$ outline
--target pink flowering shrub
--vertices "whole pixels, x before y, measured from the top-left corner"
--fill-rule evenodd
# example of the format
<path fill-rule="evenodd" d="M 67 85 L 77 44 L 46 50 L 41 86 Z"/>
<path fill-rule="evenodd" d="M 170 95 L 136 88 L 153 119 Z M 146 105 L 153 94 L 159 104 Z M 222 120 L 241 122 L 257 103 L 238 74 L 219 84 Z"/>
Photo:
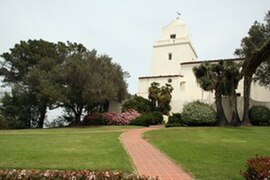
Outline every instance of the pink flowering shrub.
<path fill-rule="evenodd" d="M 129 110 L 129 111 L 118 113 L 110 112 L 104 113 L 104 117 L 108 125 L 128 125 L 135 119 L 141 115 L 141 114 L 134 110 Z"/>
<path fill-rule="evenodd" d="M 135 174 L 129 174 L 120 172 L 106 171 L 92 171 L 88 170 L 74 171 L 69 171 L 47 170 L 18 170 L 12 169 L 14 170 L 0 170 L 0 180 L 8 179 L 13 180 L 19 179 L 24 180 L 40 180 L 38 179 L 47 180 L 60 180 L 58 179 L 65 180 L 91 180 L 104 179 L 131 180 L 153 180 L 158 179 L 156 176 L 156 178 L 144 176 L 140 176 Z"/>
<path fill-rule="evenodd" d="M 99 113 L 95 112 L 90 114 L 90 115 L 85 116 L 83 121 L 83 125 L 106 125 L 104 124 L 111 125 L 127 125 L 131 124 L 132 121 L 138 117 L 142 115 L 141 114 L 134 110 L 130 110 L 128 111 L 119 113 L 113 112 Z"/>

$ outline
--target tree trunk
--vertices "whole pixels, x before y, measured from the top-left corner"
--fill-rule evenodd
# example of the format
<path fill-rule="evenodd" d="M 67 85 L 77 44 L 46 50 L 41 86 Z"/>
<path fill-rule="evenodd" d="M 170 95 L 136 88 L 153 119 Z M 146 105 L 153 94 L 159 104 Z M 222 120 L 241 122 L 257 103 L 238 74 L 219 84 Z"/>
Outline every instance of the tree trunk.
<path fill-rule="evenodd" d="M 81 114 L 79 113 L 75 113 L 75 117 L 74 124 L 76 125 L 80 124 Z"/>
<path fill-rule="evenodd" d="M 251 125 L 250 120 L 248 114 L 250 103 L 249 104 L 250 100 L 250 94 L 252 78 L 252 74 L 250 75 L 245 75 L 244 78 L 244 107 L 243 112 L 242 125 Z"/>
<path fill-rule="evenodd" d="M 40 115 L 38 123 L 38 128 L 43 128 L 44 122 L 46 116 L 47 108 L 47 104 L 46 103 L 42 105 L 39 110 L 40 111 Z"/>
<path fill-rule="evenodd" d="M 104 109 L 103 110 L 104 112 L 108 112 L 109 111 L 110 101 L 109 100 L 105 100 L 104 105 Z"/>
<path fill-rule="evenodd" d="M 231 119 L 231 120 L 230 124 L 234 126 L 240 126 L 241 124 L 241 123 L 238 112 L 237 105 L 237 98 L 236 93 L 234 88 L 232 88 L 232 91 L 230 96 L 229 97 L 231 109 L 232 114 Z"/>
<path fill-rule="evenodd" d="M 28 114 L 27 112 L 28 116 L 26 122 L 26 127 L 30 129 L 31 127 L 31 121 L 32 117 L 31 114 L 32 116 L 30 108 L 27 108 Z"/>
<path fill-rule="evenodd" d="M 217 89 L 215 92 L 216 104 L 217 114 L 217 118 L 216 116 L 217 120 L 216 125 L 219 126 L 225 126 L 229 124 L 225 115 L 224 110 L 222 104 L 222 100 L 221 91 L 220 93 Z"/>
<path fill-rule="evenodd" d="M 30 130 L 31 126 L 31 118 L 28 118 L 27 123 L 27 128 L 29 128 Z"/>
<path fill-rule="evenodd" d="M 75 118 L 74 123 L 75 125 L 79 125 L 81 122 L 81 118 L 83 107 L 77 107 L 75 112 L 74 110 Z"/>

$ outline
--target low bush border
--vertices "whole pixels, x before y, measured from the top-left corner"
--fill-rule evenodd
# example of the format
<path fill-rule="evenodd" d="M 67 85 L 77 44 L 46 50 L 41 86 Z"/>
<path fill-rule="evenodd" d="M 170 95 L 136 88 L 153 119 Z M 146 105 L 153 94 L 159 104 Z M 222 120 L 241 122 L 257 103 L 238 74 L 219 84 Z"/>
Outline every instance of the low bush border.
<path fill-rule="evenodd" d="M 17 179 L 28 180 L 28 179 L 35 180 L 58 180 L 62 179 L 67 180 L 92 180 L 105 179 L 110 180 L 108 179 L 127 180 L 157 180 L 158 178 L 156 177 L 142 176 L 135 174 L 129 174 L 121 172 L 115 171 L 101 171 L 81 170 L 75 171 L 53 170 L 49 170 L 17 169 L 0 169 L 0 179 L 8 179 L 13 180 Z"/>

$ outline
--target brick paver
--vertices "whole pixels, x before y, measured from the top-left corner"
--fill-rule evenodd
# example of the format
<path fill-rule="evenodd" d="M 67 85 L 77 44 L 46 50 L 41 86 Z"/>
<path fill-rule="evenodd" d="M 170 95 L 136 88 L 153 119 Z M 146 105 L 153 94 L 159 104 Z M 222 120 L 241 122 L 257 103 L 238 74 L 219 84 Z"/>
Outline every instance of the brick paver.
<path fill-rule="evenodd" d="M 125 132 L 121 135 L 121 139 L 126 149 L 130 155 L 136 167 L 139 174 L 153 177 L 157 177 L 162 180 L 189 180 L 193 178 L 189 174 L 185 172 L 169 158 L 154 147 L 142 138 L 142 134 L 147 131 L 156 129 L 159 127 L 151 127 L 149 128 L 133 129 Z"/>

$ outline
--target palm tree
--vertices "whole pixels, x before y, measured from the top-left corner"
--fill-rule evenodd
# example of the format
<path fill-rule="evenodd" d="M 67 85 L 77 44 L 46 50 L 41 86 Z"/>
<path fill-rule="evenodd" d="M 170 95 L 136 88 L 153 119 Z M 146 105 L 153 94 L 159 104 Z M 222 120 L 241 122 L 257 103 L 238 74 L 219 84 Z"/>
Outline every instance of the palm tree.
<path fill-rule="evenodd" d="M 160 92 L 159 84 L 160 86 L 160 84 L 156 82 L 152 82 L 150 87 L 148 89 L 149 94 L 148 97 L 152 105 L 153 110 L 155 110 L 158 104 L 158 100 Z"/>
<path fill-rule="evenodd" d="M 222 81 L 224 74 L 223 68 L 221 64 L 211 64 L 208 62 L 204 62 L 206 63 L 203 63 L 199 66 L 193 68 L 193 71 L 196 78 L 197 82 L 203 90 L 212 92 L 215 91 L 215 101 L 217 112 L 217 120 L 216 125 L 221 126 L 227 125 L 229 124 L 224 112 L 224 110 L 222 104 L 222 97 L 223 91 Z"/>
<path fill-rule="evenodd" d="M 249 56 L 251 57 L 246 57 L 242 67 L 241 75 L 244 76 L 244 108 L 243 121 L 243 125 L 248 125 L 250 124 L 250 120 L 248 115 L 249 107 L 250 93 L 252 78 L 253 75 L 262 62 L 264 62 L 270 59 L 270 37 L 260 48 L 253 50 L 253 53 Z"/>
<path fill-rule="evenodd" d="M 223 86 L 223 95 L 227 95 L 229 98 L 230 105 L 231 111 L 231 119 L 230 124 L 234 126 L 238 126 L 242 124 L 241 123 L 238 112 L 237 105 L 237 100 L 236 91 L 238 84 L 240 80 L 240 74 L 239 69 L 240 65 L 235 63 L 232 61 L 224 61 L 223 64 L 224 71 Z"/>
<path fill-rule="evenodd" d="M 158 101 L 158 110 L 164 114 L 168 115 L 170 110 L 171 110 L 170 101 L 171 103 L 172 96 L 171 94 L 173 90 L 173 87 L 169 84 L 166 83 L 164 87 L 163 85 L 160 90 L 160 93 Z"/>

